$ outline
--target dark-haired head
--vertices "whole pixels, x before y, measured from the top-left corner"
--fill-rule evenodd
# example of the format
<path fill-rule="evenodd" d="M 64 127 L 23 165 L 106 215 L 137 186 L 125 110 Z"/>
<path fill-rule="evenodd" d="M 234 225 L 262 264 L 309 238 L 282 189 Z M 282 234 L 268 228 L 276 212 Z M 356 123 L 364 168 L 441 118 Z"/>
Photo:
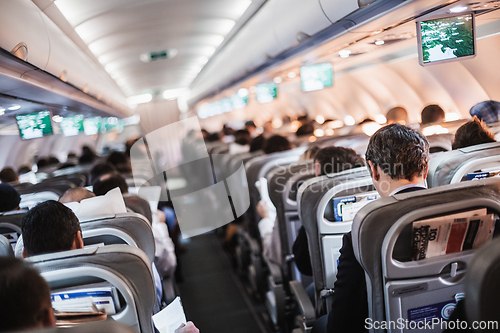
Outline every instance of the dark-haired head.
<path fill-rule="evenodd" d="M 94 165 L 89 174 L 89 185 L 93 185 L 93 183 L 101 177 L 101 176 L 112 173 L 117 172 L 116 168 L 113 164 L 109 163 L 99 163 L 95 165 Z"/>
<path fill-rule="evenodd" d="M 367 162 L 371 162 L 375 168 L 379 167 L 384 173 L 394 180 L 399 180 L 404 179 L 411 181 L 416 177 L 420 177 L 424 175 L 427 169 L 429 157 L 429 145 L 427 139 L 421 134 L 406 126 L 398 124 L 392 124 L 381 128 L 370 138 L 365 157 Z"/>
<path fill-rule="evenodd" d="M 421 124 L 424 125 L 432 123 L 441 122 L 445 121 L 445 113 L 443 109 L 438 105 L 434 104 L 430 104 L 432 105 L 428 105 L 422 110 L 421 115 Z"/>
<path fill-rule="evenodd" d="M 317 176 L 335 173 L 354 168 L 365 166 L 365 163 L 362 157 L 356 153 L 353 149 L 341 147 L 330 146 L 320 149 L 316 154 L 314 158 L 316 173 Z"/>
<path fill-rule="evenodd" d="M 55 326 L 55 320 L 51 304 L 50 289 L 47 283 L 37 270 L 27 262 L 17 258 L 5 257 L 0 257 L 0 300 L 0 332 L 18 331 L 32 329 Z"/>
<path fill-rule="evenodd" d="M 263 150 L 265 154 L 269 154 L 282 151 L 291 150 L 292 146 L 288 139 L 279 135 L 275 135 L 267 139 L 267 140 L 263 148 Z"/>
<path fill-rule="evenodd" d="M 453 150 L 475 145 L 480 144 L 487 143 L 496 142 L 494 136 L 478 118 L 475 115 L 474 118 L 463 125 L 456 131 L 454 141 L 452 145 Z"/>
<path fill-rule="evenodd" d="M 43 254 L 77 249 L 83 247 L 83 242 L 81 236 L 81 229 L 78 219 L 71 209 L 56 201 L 50 200 L 38 204 L 27 212 L 22 219 L 22 233 L 24 245 L 23 256 L 26 257 Z"/>
<path fill-rule="evenodd" d="M 97 196 L 104 195 L 109 191 L 117 187 L 120 188 L 122 194 L 128 193 L 128 186 L 124 177 L 116 172 L 111 174 L 107 174 L 101 177 L 96 181 L 94 182 L 93 187 L 93 191 Z"/>
<path fill-rule="evenodd" d="M 0 182 L 3 183 L 17 183 L 19 180 L 18 174 L 16 172 L 13 168 L 9 167 L 6 167 L 0 171 Z"/>

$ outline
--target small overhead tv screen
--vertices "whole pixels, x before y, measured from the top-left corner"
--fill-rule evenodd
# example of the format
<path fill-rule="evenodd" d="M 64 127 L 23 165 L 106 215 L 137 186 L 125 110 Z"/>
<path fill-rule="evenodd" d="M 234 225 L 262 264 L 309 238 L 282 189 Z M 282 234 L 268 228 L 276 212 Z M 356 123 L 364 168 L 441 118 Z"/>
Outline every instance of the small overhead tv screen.
<path fill-rule="evenodd" d="M 469 59 L 475 57 L 476 53 L 475 22 L 474 13 L 463 13 L 458 15 L 452 15 L 443 16 L 417 22 L 417 34 L 419 61 L 422 66 L 437 63 L 442 63 L 457 60 Z"/>
<path fill-rule="evenodd" d="M 266 103 L 270 102 L 275 98 L 277 97 L 277 84 L 273 82 L 268 82 L 270 83 L 264 83 L 256 85 L 256 97 L 258 102 L 261 103 Z"/>
<path fill-rule="evenodd" d="M 300 69 L 301 85 L 302 91 L 307 92 L 312 91 L 319 90 L 324 88 L 333 86 L 333 74 L 332 63 L 322 63 L 318 64 L 306 66 L 302 66 Z"/>
<path fill-rule="evenodd" d="M 95 116 L 97 117 L 92 117 L 84 119 L 83 123 L 84 127 L 84 131 L 86 135 L 93 135 L 97 134 L 101 132 L 101 117 Z"/>
<path fill-rule="evenodd" d="M 61 130 L 64 136 L 74 136 L 79 134 L 84 131 L 84 116 L 82 115 L 74 115 L 76 116 L 68 117 L 64 117 L 62 121 L 59 124 L 61 128 Z"/>
<path fill-rule="evenodd" d="M 38 138 L 49 135 L 53 135 L 53 129 L 51 119 L 51 112 L 47 110 L 34 113 L 20 115 L 16 115 L 16 119 L 20 134 L 21 140 Z"/>

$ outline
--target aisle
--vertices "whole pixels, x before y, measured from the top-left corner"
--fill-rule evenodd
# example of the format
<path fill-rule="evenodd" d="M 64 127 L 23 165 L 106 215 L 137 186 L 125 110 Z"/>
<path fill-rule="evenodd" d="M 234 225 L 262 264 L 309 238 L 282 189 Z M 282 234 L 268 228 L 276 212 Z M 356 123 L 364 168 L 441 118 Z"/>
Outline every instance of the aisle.
<path fill-rule="evenodd" d="M 215 234 L 211 233 L 192 238 L 189 244 L 187 253 L 182 256 L 183 273 L 185 281 L 180 286 L 181 297 L 188 320 L 192 320 L 202 333 L 268 333 L 267 328 L 251 304 L 251 301 L 245 293 L 241 284 L 238 280 L 231 267 L 228 258 L 224 252 Z"/>

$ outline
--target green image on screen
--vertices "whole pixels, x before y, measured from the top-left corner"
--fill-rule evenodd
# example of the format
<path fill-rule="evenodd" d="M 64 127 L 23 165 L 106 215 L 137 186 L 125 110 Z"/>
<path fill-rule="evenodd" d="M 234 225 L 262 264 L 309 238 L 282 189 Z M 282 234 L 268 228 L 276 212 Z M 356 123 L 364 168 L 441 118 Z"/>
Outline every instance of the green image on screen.
<path fill-rule="evenodd" d="M 260 103 L 266 103 L 270 102 L 275 98 L 277 97 L 277 84 L 273 82 L 268 82 L 270 83 L 265 83 L 256 85 L 256 93 L 257 101 Z"/>
<path fill-rule="evenodd" d="M 47 110 L 34 113 L 21 115 L 16 116 L 17 123 L 20 133 L 21 139 L 30 139 L 39 138 L 44 136 L 53 134 L 53 131 L 51 119 L 51 112 Z"/>
<path fill-rule="evenodd" d="M 465 14 L 459 16 L 423 21 L 420 24 L 422 44 L 422 55 L 424 63 L 428 63 L 474 55 L 474 43 L 473 20 L 472 14 Z"/>
<path fill-rule="evenodd" d="M 96 117 L 86 118 L 83 122 L 84 127 L 84 131 L 86 135 L 93 135 L 97 134 L 102 131 L 101 130 L 101 117 L 97 116 Z"/>
<path fill-rule="evenodd" d="M 300 69 L 302 91 L 306 92 L 318 90 L 328 87 L 331 87 L 333 84 L 333 72 L 331 63 L 324 63 L 320 64 L 306 66 L 302 66 Z"/>
<path fill-rule="evenodd" d="M 64 136 L 74 136 L 79 134 L 79 133 L 84 131 L 84 116 L 82 115 L 74 115 L 76 116 L 68 117 L 64 117 L 60 124 L 61 129 Z"/>

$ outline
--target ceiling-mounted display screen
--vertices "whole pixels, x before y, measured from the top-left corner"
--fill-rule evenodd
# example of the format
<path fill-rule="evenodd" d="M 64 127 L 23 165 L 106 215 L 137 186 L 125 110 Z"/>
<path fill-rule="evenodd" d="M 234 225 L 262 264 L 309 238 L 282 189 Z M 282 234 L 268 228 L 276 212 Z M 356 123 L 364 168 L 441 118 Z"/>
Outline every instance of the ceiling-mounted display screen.
<path fill-rule="evenodd" d="M 307 92 L 312 91 L 319 90 L 324 88 L 333 86 L 333 72 L 332 63 L 322 63 L 318 64 L 306 66 L 302 66 L 300 69 L 301 85 L 302 91 Z"/>
<path fill-rule="evenodd" d="M 261 103 L 266 103 L 270 102 L 275 98 L 277 97 L 277 84 L 273 82 L 271 82 L 267 83 L 259 84 L 255 86 L 256 90 L 256 97 L 258 102 Z"/>
<path fill-rule="evenodd" d="M 21 115 L 17 115 L 16 119 L 20 134 L 21 140 L 39 138 L 44 136 L 53 134 L 53 129 L 51 119 L 51 112 L 47 110 L 34 113 Z"/>
<path fill-rule="evenodd" d="M 102 131 L 101 130 L 101 117 L 97 116 L 96 117 L 92 117 L 84 119 L 83 123 L 85 135 L 93 135 L 97 134 Z"/>
<path fill-rule="evenodd" d="M 474 18 L 473 12 L 451 16 L 449 15 L 417 22 L 417 35 L 419 58 L 420 64 L 423 66 L 430 64 L 466 59 L 475 57 L 476 51 L 476 45 Z"/>
<path fill-rule="evenodd" d="M 84 131 L 84 116 L 82 115 L 77 115 L 69 117 L 64 117 L 60 123 L 59 124 L 62 132 L 64 136 L 74 136 L 79 134 Z"/>

